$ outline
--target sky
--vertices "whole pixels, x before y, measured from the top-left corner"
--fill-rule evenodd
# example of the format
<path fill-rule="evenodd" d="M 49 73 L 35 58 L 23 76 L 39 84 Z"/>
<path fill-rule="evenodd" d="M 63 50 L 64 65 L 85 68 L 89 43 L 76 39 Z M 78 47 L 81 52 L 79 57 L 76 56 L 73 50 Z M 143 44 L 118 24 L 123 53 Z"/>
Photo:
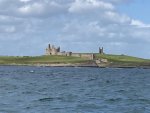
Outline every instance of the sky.
<path fill-rule="evenodd" d="M 14 56 L 41 55 L 45 54 L 45 49 L 49 43 L 61 47 L 61 50 L 76 52 L 98 52 L 98 47 L 104 47 L 104 52 L 110 54 L 123 54 L 135 56 L 143 58 L 150 58 L 150 16 L 149 14 L 150 10 L 149 6 L 150 0 L 0 0 L 0 55 L 5 55 Z"/>

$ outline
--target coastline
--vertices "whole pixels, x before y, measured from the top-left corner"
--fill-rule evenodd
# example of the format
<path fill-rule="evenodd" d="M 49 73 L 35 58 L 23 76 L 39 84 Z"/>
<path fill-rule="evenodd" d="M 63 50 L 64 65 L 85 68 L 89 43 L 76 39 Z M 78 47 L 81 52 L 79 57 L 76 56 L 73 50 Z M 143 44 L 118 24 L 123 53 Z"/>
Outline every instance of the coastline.
<path fill-rule="evenodd" d="M 54 63 L 44 64 L 40 63 L 32 64 L 19 64 L 15 63 L 7 64 L 0 64 L 0 66 L 31 66 L 44 67 L 99 67 L 99 66 L 95 64 L 97 63 L 92 62 L 88 63 L 90 62 L 86 62 L 84 63 Z"/>
<path fill-rule="evenodd" d="M 77 57 L 59 56 L 33 56 L 35 57 L 29 56 L 20 57 L 16 56 L 0 56 L 0 66 L 29 66 L 46 67 L 87 67 L 104 68 L 139 68 L 150 69 L 150 60 L 148 59 L 143 59 L 130 56 L 120 55 L 112 55 L 106 54 L 102 55 L 96 54 L 97 56 L 93 60 Z"/>
<path fill-rule="evenodd" d="M 83 63 L 85 64 L 81 63 L 73 63 L 75 64 L 71 63 L 60 63 L 46 64 L 17 64 L 13 63 L 11 64 L 0 64 L 0 66 L 29 66 L 44 67 L 84 67 L 99 68 L 125 68 L 123 69 L 132 68 L 137 68 L 146 69 L 150 69 L 150 66 L 129 66 L 117 65 L 113 66 L 109 65 L 105 66 L 99 66 L 95 63 L 94 65 L 94 63 L 90 64 Z"/>

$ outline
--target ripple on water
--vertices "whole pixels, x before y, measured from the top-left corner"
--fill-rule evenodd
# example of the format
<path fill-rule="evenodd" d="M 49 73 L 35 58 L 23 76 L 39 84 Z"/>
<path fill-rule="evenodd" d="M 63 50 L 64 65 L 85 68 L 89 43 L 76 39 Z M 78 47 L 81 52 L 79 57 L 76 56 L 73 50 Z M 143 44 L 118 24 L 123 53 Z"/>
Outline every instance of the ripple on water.
<path fill-rule="evenodd" d="M 59 98 L 54 97 L 56 98 L 48 97 L 46 98 L 42 98 L 37 101 L 43 102 L 47 102 L 48 100 L 48 102 L 53 101 Z"/>
<path fill-rule="evenodd" d="M 150 70 L 136 69 L 109 69 L 89 68 L 74 68 L 66 67 L 62 68 L 58 67 L 42 67 L 12 66 L 0 66 L 0 113 L 149 113 L 150 109 L 150 90 L 149 86 L 150 76 L 149 77 Z M 34 74 L 29 72 L 34 69 Z"/>
<path fill-rule="evenodd" d="M 106 99 L 105 101 L 111 104 L 113 103 L 117 103 L 124 100 L 121 98 L 109 98 L 111 99 Z"/>

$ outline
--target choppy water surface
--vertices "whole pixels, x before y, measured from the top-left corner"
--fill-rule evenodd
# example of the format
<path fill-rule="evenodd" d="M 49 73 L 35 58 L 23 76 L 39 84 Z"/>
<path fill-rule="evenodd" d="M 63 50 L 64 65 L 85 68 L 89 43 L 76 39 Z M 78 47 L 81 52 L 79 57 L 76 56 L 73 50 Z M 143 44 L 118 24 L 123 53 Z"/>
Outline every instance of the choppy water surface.
<path fill-rule="evenodd" d="M 142 69 L 123 69 L 85 68 L 62 67 L 58 68 L 42 67 L 6 66 L 0 66 L 0 113 L 150 113 L 150 70 Z"/>

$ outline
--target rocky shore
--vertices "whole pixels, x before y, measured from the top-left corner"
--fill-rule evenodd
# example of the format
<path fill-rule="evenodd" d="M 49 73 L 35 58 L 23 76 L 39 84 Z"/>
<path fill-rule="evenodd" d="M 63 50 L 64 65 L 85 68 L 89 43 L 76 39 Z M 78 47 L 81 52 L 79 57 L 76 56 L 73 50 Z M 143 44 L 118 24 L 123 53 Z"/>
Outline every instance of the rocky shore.
<path fill-rule="evenodd" d="M 130 65 L 132 66 L 128 65 L 129 66 L 123 65 L 117 65 L 103 64 L 99 65 L 94 62 L 92 63 L 59 63 L 45 64 L 18 64 L 12 63 L 14 64 L 6 64 L 4 65 L 0 64 L 2 66 L 30 66 L 45 67 L 89 67 L 104 68 L 137 68 L 150 69 L 150 66 L 141 66 L 143 65 L 139 66 L 136 66 L 132 65 L 134 66 Z"/>
<path fill-rule="evenodd" d="M 46 67 L 100 67 L 93 61 L 89 62 L 79 63 L 49 63 L 47 64 L 43 63 L 45 64 L 41 63 L 29 64 L 19 64 L 15 63 L 7 64 L 0 64 L 0 65 L 4 65 L 4 66 L 8 65 L 13 66 L 31 66 Z"/>

